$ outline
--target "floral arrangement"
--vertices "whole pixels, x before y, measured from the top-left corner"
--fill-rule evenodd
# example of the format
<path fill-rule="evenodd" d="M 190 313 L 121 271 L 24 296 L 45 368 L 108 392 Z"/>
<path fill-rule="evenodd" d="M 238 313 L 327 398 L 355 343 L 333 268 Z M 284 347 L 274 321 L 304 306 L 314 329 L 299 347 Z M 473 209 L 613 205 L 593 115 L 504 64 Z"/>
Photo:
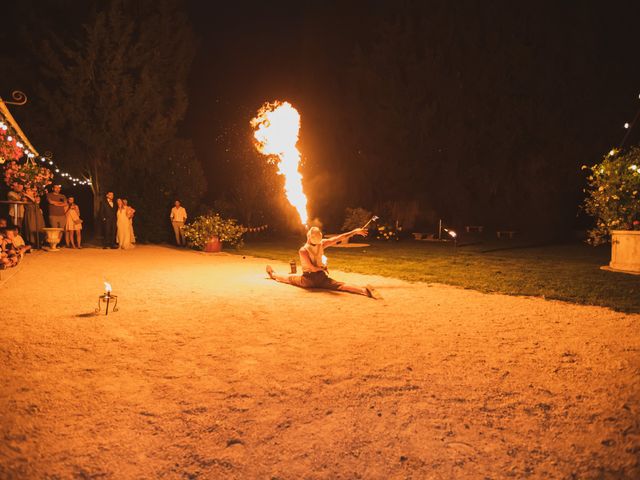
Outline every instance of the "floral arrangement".
<path fill-rule="evenodd" d="M 0 165 L 6 162 L 20 159 L 24 154 L 23 148 L 18 147 L 16 139 L 14 137 L 10 142 L 9 140 L 10 136 L 6 129 L 0 129 Z"/>
<path fill-rule="evenodd" d="M 40 194 L 44 193 L 46 187 L 52 183 L 53 174 L 48 168 L 37 165 L 35 162 L 29 160 L 22 164 L 15 161 L 8 162 L 4 168 L 4 180 L 6 185 L 10 186 L 15 182 L 24 185 L 25 188 L 31 188 L 35 190 Z"/>
<path fill-rule="evenodd" d="M 595 218 L 596 224 L 594 228 L 588 232 L 588 242 L 594 246 L 609 241 L 612 230 L 640 230 L 640 147 L 633 147 L 624 153 L 614 149 L 599 163 L 591 167 L 582 166 L 582 170 L 589 170 L 587 194 L 584 204 L 585 211 Z"/>
<path fill-rule="evenodd" d="M 395 228 L 391 226 L 384 224 L 380 224 L 376 226 L 376 239 L 381 240 L 399 240 L 399 234 L 402 230 L 402 227 Z"/>
<path fill-rule="evenodd" d="M 216 213 L 209 213 L 195 218 L 193 222 L 183 227 L 183 234 L 190 244 L 199 249 L 203 249 L 206 244 L 210 241 L 212 237 L 217 237 L 222 242 L 234 246 L 242 246 L 242 236 L 247 230 L 244 226 L 237 224 L 236 219 L 225 219 Z"/>

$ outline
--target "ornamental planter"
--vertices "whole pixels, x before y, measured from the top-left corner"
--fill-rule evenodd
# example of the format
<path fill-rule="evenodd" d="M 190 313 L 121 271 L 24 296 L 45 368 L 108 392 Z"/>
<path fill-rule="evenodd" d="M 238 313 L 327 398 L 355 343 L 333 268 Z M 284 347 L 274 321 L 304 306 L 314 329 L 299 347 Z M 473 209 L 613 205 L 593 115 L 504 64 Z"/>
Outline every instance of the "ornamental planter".
<path fill-rule="evenodd" d="M 613 230 L 611 240 L 612 247 L 611 260 L 609 266 L 612 270 L 637 274 L 640 274 L 640 230 Z"/>
<path fill-rule="evenodd" d="M 43 228 L 42 230 L 46 233 L 47 239 L 48 244 L 49 243 L 50 247 L 47 251 L 60 251 L 57 247 L 58 244 L 61 240 L 64 230 L 60 228 Z"/>
<path fill-rule="evenodd" d="M 215 236 L 212 236 L 208 242 L 206 244 L 204 250 L 205 252 L 214 253 L 221 252 L 222 248 L 222 243 L 219 241 L 219 237 Z"/>

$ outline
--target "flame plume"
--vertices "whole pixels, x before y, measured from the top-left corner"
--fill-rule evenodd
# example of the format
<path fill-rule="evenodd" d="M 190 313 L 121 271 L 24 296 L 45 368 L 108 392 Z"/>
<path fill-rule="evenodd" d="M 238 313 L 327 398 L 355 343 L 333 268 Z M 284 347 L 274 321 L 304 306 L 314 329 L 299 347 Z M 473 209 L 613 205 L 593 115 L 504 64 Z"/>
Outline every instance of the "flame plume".
<path fill-rule="evenodd" d="M 296 146 L 300 127 L 300 116 L 298 112 L 290 103 L 276 101 L 272 103 L 265 103 L 260 109 L 250 123 L 255 130 L 254 135 L 258 151 L 264 155 L 271 157 L 278 167 L 278 174 L 285 176 L 285 192 L 288 200 L 297 210 L 303 225 L 307 224 L 308 219 L 307 210 L 307 200 L 302 187 L 302 176 L 299 169 L 301 155 Z"/>

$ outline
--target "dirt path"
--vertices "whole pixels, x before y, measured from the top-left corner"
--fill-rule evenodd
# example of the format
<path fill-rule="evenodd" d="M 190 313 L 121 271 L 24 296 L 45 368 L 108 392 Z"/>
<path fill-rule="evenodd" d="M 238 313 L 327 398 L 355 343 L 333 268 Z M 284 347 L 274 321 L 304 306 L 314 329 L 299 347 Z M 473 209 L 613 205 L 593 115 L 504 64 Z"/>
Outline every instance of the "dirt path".
<path fill-rule="evenodd" d="M 263 260 L 147 246 L 124 252 L 96 249 L 32 255 L 17 274 L 0 285 L 0 478 L 23 478 L 389 479 L 575 478 L 579 479 L 640 478 L 640 316 L 537 299 L 490 295 L 437 285 L 413 284 L 385 278 L 333 272 L 336 278 L 377 285 L 385 300 L 378 301 L 347 294 L 306 291 L 266 280 Z M 90 316 L 106 278 L 120 297 L 120 311 L 110 316 Z"/>

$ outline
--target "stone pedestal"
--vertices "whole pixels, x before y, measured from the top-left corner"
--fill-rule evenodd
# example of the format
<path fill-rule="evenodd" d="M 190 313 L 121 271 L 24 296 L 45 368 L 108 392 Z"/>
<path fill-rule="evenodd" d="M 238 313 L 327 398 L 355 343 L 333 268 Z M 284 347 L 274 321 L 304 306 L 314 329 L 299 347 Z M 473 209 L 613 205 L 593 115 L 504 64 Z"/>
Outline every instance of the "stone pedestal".
<path fill-rule="evenodd" d="M 612 249 L 611 260 L 609 266 L 611 270 L 640 274 L 640 231 L 636 230 L 614 230 L 612 233 Z"/>
<path fill-rule="evenodd" d="M 41 229 L 46 233 L 47 238 L 45 239 L 50 246 L 49 251 L 58 251 L 57 246 L 61 240 L 62 234 L 64 230 L 60 228 L 45 228 Z"/>

